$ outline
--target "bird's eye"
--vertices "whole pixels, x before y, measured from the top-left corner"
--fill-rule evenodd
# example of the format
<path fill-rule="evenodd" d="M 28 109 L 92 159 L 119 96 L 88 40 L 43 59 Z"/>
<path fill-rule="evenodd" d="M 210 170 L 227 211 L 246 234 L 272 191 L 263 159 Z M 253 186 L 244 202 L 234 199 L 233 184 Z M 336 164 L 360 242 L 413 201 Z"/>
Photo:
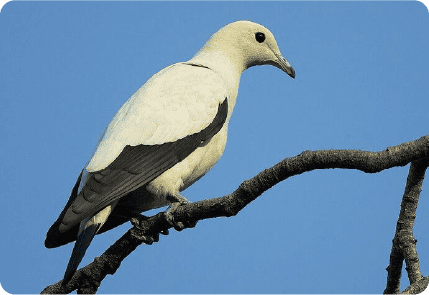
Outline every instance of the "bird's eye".
<path fill-rule="evenodd" d="M 265 34 L 261 32 L 259 32 L 255 34 L 255 39 L 260 43 L 264 42 L 265 38 Z"/>

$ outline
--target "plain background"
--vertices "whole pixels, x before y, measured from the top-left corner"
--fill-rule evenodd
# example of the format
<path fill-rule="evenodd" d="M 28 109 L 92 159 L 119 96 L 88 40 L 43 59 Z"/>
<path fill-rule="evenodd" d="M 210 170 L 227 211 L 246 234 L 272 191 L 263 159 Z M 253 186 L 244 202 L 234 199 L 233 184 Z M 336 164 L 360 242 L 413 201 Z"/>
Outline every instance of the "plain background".
<path fill-rule="evenodd" d="M 1 120 L 0 171 L 2 203 L 0 209 L 2 237 L 0 283 L 9 293 L 37 293 L 62 278 L 73 244 L 50 250 L 44 248 L 45 234 L 64 206 L 79 173 L 93 150 L 99 135 L 118 109 L 152 74 L 173 63 L 190 59 L 211 35 L 224 25 L 240 19 L 252 20 L 268 27 L 276 37 L 281 51 L 297 71 L 295 81 L 276 68 L 268 66 L 254 67 L 243 73 L 236 107 L 231 121 L 227 147 L 223 157 L 207 175 L 182 194 L 194 201 L 230 194 L 242 182 L 287 157 L 292 157 L 306 150 L 335 149 L 354 149 L 377 151 L 428 135 L 429 96 L 429 16 L 427 8 L 420 2 L 16 2 L 8 2 L 0 13 Z M 152 246 L 142 246 L 128 257 L 114 276 L 108 276 L 102 283 L 99 293 L 381 293 L 385 287 L 390 251 L 409 165 L 373 174 L 347 170 L 320 170 L 293 177 L 271 189 L 249 205 L 235 217 L 201 221 L 196 228 L 178 233 L 174 231 Z M 424 183 L 415 225 L 415 232 L 422 273 L 429 275 L 429 198 L 427 178 Z M 95 238 L 81 265 L 87 265 L 130 228 L 130 223 Z M 408 286 L 406 274 L 401 288 Z"/>

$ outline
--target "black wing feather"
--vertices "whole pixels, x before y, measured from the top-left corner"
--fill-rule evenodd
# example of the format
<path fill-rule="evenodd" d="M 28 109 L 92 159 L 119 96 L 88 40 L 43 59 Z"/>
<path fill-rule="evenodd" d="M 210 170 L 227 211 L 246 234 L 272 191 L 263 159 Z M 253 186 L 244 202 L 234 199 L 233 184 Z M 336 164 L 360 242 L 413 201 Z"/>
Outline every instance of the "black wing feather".
<path fill-rule="evenodd" d="M 78 196 L 77 193 L 82 174 L 78 178 L 67 203 L 57 220 L 48 231 L 45 243 L 46 248 L 57 247 L 75 240 L 77 235 L 78 227 L 80 221 L 95 214 L 117 199 L 123 198 L 119 202 L 106 223 L 99 232 L 103 232 L 121 224 L 128 220 L 127 214 L 134 210 L 140 211 L 143 207 L 138 204 L 138 194 L 145 194 L 145 185 L 175 165 L 183 160 L 199 147 L 202 141 L 207 141 L 219 132 L 226 120 L 228 112 L 228 103 L 226 98 L 219 106 L 217 114 L 211 123 L 202 131 L 187 136 L 174 142 L 165 143 L 160 145 L 149 145 L 126 146 L 117 158 L 104 169 L 89 174 L 85 185 Z"/>

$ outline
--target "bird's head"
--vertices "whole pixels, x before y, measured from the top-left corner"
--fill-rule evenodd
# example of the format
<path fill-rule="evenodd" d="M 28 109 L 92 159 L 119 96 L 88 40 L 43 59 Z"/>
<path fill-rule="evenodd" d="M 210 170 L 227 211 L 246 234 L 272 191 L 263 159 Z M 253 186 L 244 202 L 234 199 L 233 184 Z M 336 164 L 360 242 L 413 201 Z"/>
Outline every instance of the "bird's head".
<path fill-rule="evenodd" d="M 238 21 L 229 24 L 221 29 L 212 36 L 201 50 L 196 56 L 202 55 L 206 58 L 214 53 L 222 52 L 225 55 L 227 55 L 244 70 L 252 66 L 269 64 L 275 66 L 285 72 L 294 79 L 295 77 L 295 71 L 286 59 L 282 55 L 275 39 L 272 33 L 268 29 L 261 25 L 250 21 Z"/>

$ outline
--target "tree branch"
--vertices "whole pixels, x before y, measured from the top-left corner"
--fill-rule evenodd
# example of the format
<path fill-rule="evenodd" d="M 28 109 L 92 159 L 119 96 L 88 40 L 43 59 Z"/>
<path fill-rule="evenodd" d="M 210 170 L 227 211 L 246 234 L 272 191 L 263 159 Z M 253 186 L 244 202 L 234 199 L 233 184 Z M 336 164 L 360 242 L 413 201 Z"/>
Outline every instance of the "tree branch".
<path fill-rule="evenodd" d="M 340 150 L 306 151 L 292 158 L 287 158 L 274 166 L 261 172 L 253 178 L 245 181 L 231 194 L 223 197 L 205 200 L 180 206 L 171 214 L 176 222 L 196 221 L 209 218 L 233 216 L 268 189 L 289 177 L 313 170 L 332 168 L 355 169 L 368 173 L 374 173 L 397 166 L 404 166 L 411 162 L 422 158 L 429 157 L 429 136 L 424 136 L 417 140 L 388 148 L 379 152 L 372 152 L 356 150 Z M 69 293 L 74 290 L 78 289 L 78 293 L 95 293 L 104 277 L 108 274 L 114 274 L 119 267 L 122 260 L 126 257 L 138 246 L 148 239 L 144 236 L 150 236 L 167 230 L 172 227 L 162 212 L 140 223 L 140 228 L 134 227 L 128 231 L 101 256 L 85 267 L 79 270 L 70 282 L 65 286 L 61 286 L 61 281 L 44 289 L 41 293 Z"/>
<path fill-rule="evenodd" d="M 415 282 L 405 289 L 401 294 L 419 294 L 423 292 L 428 286 L 429 282 L 429 277 L 424 277 L 419 280 Z"/>
<path fill-rule="evenodd" d="M 419 261 L 415 245 L 417 242 L 413 235 L 413 228 L 417 207 L 425 172 L 429 164 L 429 158 L 423 158 L 412 162 L 410 166 L 407 182 L 403 196 L 400 212 L 396 228 L 395 236 L 393 240 L 390 260 L 390 264 L 387 268 L 388 276 L 386 288 L 383 294 L 388 294 L 399 293 L 400 282 L 403 260 L 405 259 L 408 276 L 411 285 L 422 278 L 419 265 Z"/>

